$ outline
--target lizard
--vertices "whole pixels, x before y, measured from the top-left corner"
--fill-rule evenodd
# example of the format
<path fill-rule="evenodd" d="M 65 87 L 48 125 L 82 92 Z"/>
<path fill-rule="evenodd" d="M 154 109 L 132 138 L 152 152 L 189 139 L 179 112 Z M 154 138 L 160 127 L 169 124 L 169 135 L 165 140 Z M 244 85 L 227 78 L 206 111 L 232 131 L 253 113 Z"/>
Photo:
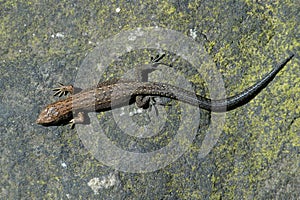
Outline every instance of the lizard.
<path fill-rule="evenodd" d="M 83 123 L 86 121 L 86 117 L 85 113 L 90 112 L 101 112 L 113 109 L 113 108 L 123 106 L 129 103 L 136 103 L 137 107 L 144 108 L 148 105 L 151 97 L 165 97 L 187 103 L 212 112 L 226 112 L 237 108 L 246 104 L 261 92 L 275 77 L 280 70 L 293 58 L 294 54 L 292 54 L 279 63 L 267 74 L 260 80 L 242 92 L 236 95 L 222 99 L 213 100 L 193 93 L 184 89 L 164 83 L 144 81 L 134 80 L 121 81 L 119 80 L 113 80 L 102 82 L 95 86 L 76 93 L 74 91 L 74 87 L 71 85 L 66 86 L 61 84 L 59 88 L 55 88 L 54 91 L 56 91 L 55 95 L 61 96 L 70 93 L 71 95 L 64 99 L 59 100 L 46 106 L 40 113 L 36 121 L 37 124 L 46 126 L 70 123 L 72 127 L 74 124 Z M 150 69 L 151 72 L 160 63 L 159 61 L 163 56 L 158 56 L 152 60 L 154 60 L 154 64 Z"/>

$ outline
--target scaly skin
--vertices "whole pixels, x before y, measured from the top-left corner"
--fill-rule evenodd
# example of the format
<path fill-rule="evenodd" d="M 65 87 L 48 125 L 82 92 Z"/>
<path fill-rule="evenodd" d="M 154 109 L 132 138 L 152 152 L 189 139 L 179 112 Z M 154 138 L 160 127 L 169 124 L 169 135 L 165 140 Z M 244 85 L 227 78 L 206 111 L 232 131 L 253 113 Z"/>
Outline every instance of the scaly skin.
<path fill-rule="evenodd" d="M 103 82 L 92 88 L 84 90 L 65 99 L 57 101 L 45 107 L 40 114 L 36 122 L 36 123 L 47 126 L 60 124 L 69 120 L 72 124 L 85 122 L 83 112 L 91 112 L 95 111 L 99 112 L 108 110 L 135 102 L 137 103 L 138 107 L 144 107 L 149 101 L 149 96 L 153 96 L 166 97 L 188 103 L 203 109 L 214 112 L 224 112 L 232 110 L 245 104 L 255 97 L 257 94 L 271 82 L 279 71 L 292 59 L 294 55 L 290 55 L 290 56 L 277 65 L 274 69 L 258 82 L 241 93 L 229 98 L 217 100 L 213 100 L 197 95 L 192 92 L 164 83 L 131 81 L 118 81 L 118 80 Z M 68 92 L 73 92 L 73 86 L 61 86 L 61 88 L 55 90 L 58 95 L 66 94 Z M 74 117 L 72 116 L 72 112 L 78 113 L 78 116 Z"/>

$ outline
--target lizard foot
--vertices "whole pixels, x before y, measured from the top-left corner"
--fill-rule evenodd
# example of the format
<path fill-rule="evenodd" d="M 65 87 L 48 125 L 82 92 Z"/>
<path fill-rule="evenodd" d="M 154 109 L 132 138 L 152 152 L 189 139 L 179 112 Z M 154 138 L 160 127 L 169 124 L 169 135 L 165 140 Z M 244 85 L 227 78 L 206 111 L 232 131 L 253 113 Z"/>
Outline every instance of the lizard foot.
<path fill-rule="evenodd" d="M 72 85 L 68 85 L 66 86 L 61 83 L 59 83 L 59 87 L 53 89 L 54 93 L 55 92 L 54 96 L 58 96 L 60 97 L 64 95 L 67 95 L 68 93 L 73 94 L 74 90 L 73 86 Z"/>

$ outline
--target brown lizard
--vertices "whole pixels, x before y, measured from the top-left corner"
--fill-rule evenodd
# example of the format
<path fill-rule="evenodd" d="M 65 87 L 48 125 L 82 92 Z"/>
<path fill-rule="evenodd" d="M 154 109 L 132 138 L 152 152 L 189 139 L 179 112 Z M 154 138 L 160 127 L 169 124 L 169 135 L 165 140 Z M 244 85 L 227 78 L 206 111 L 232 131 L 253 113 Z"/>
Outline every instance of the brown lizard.
<path fill-rule="evenodd" d="M 99 112 L 108 110 L 128 104 L 136 102 L 138 107 L 144 107 L 149 103 L 150 97 L 157 96 L 162 97 L 166 97 L 184 102 L 212 112 L 224 112 L 232 110 L 245 104 L 255 97 L 257 94 L 271 82 L 279 71 L 295 56 L 292 54 L 276 66 L 271 72 L 266 75 L 259 81 L 241 93 L 225 99 L 215 100 L 193 94 L 195 93 L 165 83 L 136 81 L 121 81 L 115 80 L 103 82 L 94 87 L 83 90 L 75 94 L 73 86 L 65 86 L 63 85 L 59 88 L 55 89 L 60 96 L 69 92 L 73 94 L 65 99 L 59 100 L 46 106 L 41 112 L 35 123 L 47 126 L 50 125 L 57 125 L 68 122 L 72 124 L 81 123 L 85 121 L 84 113 L 96 111 Z M 164 56 L 160 57 L 155 57 L 156 64 L 160 64 L 156 62 Z M 76 116 L 72 115 L 76 112 Z M 112 108 L 112 102 L 114 106 Z"/>

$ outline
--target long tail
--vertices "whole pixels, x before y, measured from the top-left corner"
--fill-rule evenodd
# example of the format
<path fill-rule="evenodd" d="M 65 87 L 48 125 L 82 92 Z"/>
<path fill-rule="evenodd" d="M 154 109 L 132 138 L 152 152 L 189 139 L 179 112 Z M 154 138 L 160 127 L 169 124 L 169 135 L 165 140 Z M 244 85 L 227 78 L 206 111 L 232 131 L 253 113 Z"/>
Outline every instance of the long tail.
<path fill-rule="evenodd" d="M 277 65 L 271 72 L 266 75 L 258 82 L 247 89 L 241 93 L 236 95 L 235 96 L 220 100 L 207 100 L 210 101 L 210 104 L 204 106 L 201 108 L 215 112 L 224 112 L 235 109 L 236 108 L 246 104 L 247 103 L 251 100 L 274 79 L 278 72 L 293 58 L 294 54 L 292 54 L 287 58 Z"/>

